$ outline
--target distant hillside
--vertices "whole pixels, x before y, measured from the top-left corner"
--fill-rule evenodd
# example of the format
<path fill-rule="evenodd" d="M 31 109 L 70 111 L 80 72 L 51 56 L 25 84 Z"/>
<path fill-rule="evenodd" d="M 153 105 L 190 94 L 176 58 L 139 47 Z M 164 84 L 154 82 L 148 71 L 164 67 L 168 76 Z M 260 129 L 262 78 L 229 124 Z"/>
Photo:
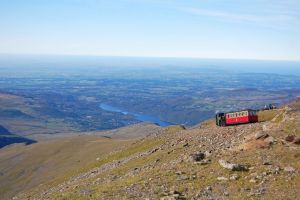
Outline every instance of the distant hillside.
<path fill-rule="evenodd" d="M 225 127 L 216 127 L 213 119 L 209 120 L 193 128 L 187 129 L 181 126 L 173 126 L 160 130 L 156 133 L 135 142 L 109 154 L 101 156 L 84 168 L 77 167 L 77 170 L 60 177 L 54 182 L 45 182 L 37 187 L 26 190 L 16 195 L 15 199 L 159 199 L 300 199 L 300 163 L 299 159 L 300 153 L 300 99 L 292 104 L 276 110 L 259 112 L 259 123 Z M 58 155 L 64 152 L 66 158 L 74 154 L 74 150 L 84 150 L 83 146 L 74 145 L 74 149 L 70 148 L 70 152 L 60 149 Z M 63 167 L 60 159 L 55 162 L 57 166 Z M 13 173 L 22 174 L 22 169 Z M 17 176 L 13 174 L 7 177 Z"/>
<path fill-rule="evenodd" d="M 19 110 L 13 109 L 2 109 L 4 110 L 0 110 L 0 118 L 15 118 L 28 119 L 32 119 L 35 118 Z"/>
<path fill-rule="evenodd" d="M 66 123 L 62 120 L 49 116 L 45 113 L 38 112 L 42 106 L 40 102 L 31 98 L 26 97 L 19 95 L 12 95 L 14 94 L 0 92 L 0 124 L 13 133 L 20 135 L 25 137 L 29 135 L 40 134 L 51 134 L 65 132 L 74 132 L 77 130 L 71 127 L 68 123 Z"/>

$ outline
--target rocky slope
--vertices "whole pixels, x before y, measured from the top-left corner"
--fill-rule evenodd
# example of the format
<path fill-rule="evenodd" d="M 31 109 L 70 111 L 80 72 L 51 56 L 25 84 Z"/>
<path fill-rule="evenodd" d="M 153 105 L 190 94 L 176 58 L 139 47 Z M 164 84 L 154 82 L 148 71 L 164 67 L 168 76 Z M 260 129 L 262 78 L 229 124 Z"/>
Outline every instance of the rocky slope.
<path fill-rule="evenodd" d="M 59 183 L 46 183 L 40 186 L 17 195 L 13 199 L 300 199 L 300 178 L 299 174 L 300 166 L 300 99 L 292 104 L 273 111 L 265 111 L 259 114 L 260 123 L 226 127 L 216 127 L 213 120 L 204 122 L 199 126 L 189 129 L 179 126 L 174 126 L 159 130 L 153 134 L 110 154 L 97 159 L 93 164 L 72 175 L 67 176 Z"/>
<path fill-rule="evenodd" d="M 6 129 L 0 126 L 0 199 L 8 199 L 16 194 L 28 189 L 33 188 L 43 183 L 53 182 L 58 183 L 66 177 L 77 173 L 81 169 L 88 169 L 90 165 L 93 165 L 95 161 L 112 152 L 121 148 L 125 145 L 133 143 L 137 138 L 141 138 L 159 131 L 160 127 L 154 124 L 148 123 L 142 123 L 108 131 L 87 132 L 75 133 L 45 134 L 35 134 L 34 137 L 38 142 L 30 145 L 26 138 L 12 134 Z M 12 144 L 17 142 L 23 144 Z M 11 142 L 7 139 L 13 139 Z M 4 143 L 5 147 L 1 148 Z"/>

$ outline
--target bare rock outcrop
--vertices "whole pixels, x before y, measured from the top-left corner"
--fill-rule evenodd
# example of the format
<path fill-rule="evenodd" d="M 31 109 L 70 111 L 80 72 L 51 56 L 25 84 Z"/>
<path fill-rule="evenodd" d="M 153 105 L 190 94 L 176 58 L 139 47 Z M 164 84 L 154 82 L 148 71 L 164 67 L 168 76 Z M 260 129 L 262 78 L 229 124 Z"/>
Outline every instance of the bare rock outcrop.
<path fill-rule="evenodd" d="M 228 169 L 234 171 L 247 171 L 249 170 L 247 166 L 244 165 L 231 163 L 227 161 L 223 160 L 219 160 L 219 162 L 220 166 L 221 166 L 226 169 Z"/>

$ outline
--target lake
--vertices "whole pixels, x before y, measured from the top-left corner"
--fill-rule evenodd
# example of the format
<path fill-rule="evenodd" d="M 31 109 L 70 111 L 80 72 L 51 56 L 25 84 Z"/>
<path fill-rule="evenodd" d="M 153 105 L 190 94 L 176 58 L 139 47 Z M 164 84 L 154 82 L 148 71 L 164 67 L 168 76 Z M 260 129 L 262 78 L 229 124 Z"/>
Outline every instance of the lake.
<path fill-rule="evenodd" d="M 162 127 L 170 126 L 175 124 L 168 122 L 162 120 L 157 116 L 142 114 L 140 113 L 130 112 L 123 109 L 119 108 L 106 104 L 102 103 L 101 105 L 100 103 L 100 108 L 106 111 L 121 113 L 125 115 L 130 115 L 134 116 L 135 119 L 142 122 L 151 122 L 156 124 Z"/>

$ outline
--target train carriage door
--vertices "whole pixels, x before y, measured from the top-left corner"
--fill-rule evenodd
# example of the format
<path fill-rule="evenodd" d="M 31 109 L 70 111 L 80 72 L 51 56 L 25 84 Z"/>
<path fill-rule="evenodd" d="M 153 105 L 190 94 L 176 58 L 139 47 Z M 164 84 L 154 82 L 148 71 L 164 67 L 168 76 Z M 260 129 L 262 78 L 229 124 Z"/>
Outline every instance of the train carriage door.
<path fill-rule="evenodd" d="M 216 125 L 219 126 L 225 126 L 225 117 L 224 113 L 219 113 L 217 114 L 216 115 Z"/>

